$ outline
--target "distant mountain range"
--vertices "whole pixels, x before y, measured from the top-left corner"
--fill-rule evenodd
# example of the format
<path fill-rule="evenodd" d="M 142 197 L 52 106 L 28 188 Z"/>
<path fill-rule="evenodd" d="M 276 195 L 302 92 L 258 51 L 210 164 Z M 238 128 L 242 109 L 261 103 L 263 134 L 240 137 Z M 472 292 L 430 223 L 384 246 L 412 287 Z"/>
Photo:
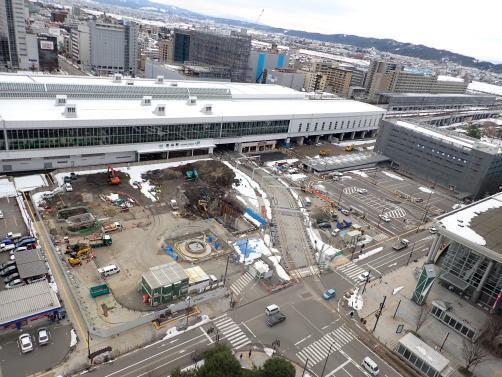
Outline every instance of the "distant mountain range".
<path fill-rule="evenodd" d="M 102 4 L 126 7 L 134 9 L 146 9 L 156 10 L 170 15 L 201 20 L 211 20 L 217 22 L 244 28 L 251 28 L 267 32 L 286 34 L 290 36 L 320 41 L 350 45 L 363 49 L 374 48 L 382 52 L 392 53 L 405 56 L 418 58 L 426 60 L 447 61 L 459 64 L 468 67 L 474 67 L 479 69 L 502 73 L 502 64 L 496 64 L 484 61 L 480 61 L 474 58 L 446 50 L 438 49 L 416 44 L 400 42 L 392 39 L 388 39 L 370 38 L 344 34 L 326 34 L 279 28 L 273 27 L 266 25 L 232 19 L 214 17 L 201 14 L 171 5 L 166 5 L 157 3 L 147 0 L 94 0 Z"/>

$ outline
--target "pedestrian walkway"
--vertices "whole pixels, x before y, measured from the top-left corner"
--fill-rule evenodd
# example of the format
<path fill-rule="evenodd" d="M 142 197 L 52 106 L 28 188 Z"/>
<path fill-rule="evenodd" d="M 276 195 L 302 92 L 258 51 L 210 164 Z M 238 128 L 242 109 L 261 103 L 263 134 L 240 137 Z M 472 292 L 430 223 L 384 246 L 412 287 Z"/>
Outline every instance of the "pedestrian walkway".
<path fill-rule="evenodd" d="M 386 240 L 388 237 L 389 236 L 383 233 L 379 233 L 377 234 L 372 238 L 376 241 L 379 242 Z"/>
<path fill-rule="evenodd" d="M 226 314 L 221 316 L 214 319 L 213 321 L 220 335 L 220 339 L 224 339 L 231 344 L 232 348 L 237 349 L 242 347 L 251 343 L 251 342 L 247 336 L 242 330 L 234 321 L 234 320 Z"/>
<path fill-rule="evenodd" d="M 238 278 L 236 281 L 231 284 L 230 289 L 235 295 L 239 295 L 247 286 L 253 279 L 253 278 L 252 274 L 248 271 L 246 271 L 246 273 Z"/>
<path fill-rule="evenodd" d="M 297 352 L 297 356 L 303 364 L 304 364 L 308 358 L 308 365 L 312 366 L 318 363 L 327 357 L 328 353 L 340 350 L 343 346 L 351 341 L 354 337 L 352 331 L 344 325 L 342 325 L 329 334 L 327 334 L 318 340 L 302 349 L 301 351 Z"/>
<path fill-rule="evenodd" d="M 387 217 L 396 219 L 398 218 L 402 218 L 406 216 L 406 211 L 400 207 L 396 207 L 395 209 L 388 211 L 387 211 L 383 214 L 387 216 Z"/>
<path fill-rule="evenodd" d="M 319 275 L 319 270 L 318 266 L 308 266 L 297 269 L 289 271 L 290 276 L 296 277 L 299 280 L 311 276 L 315 276 Z"/>
<path fill-rule="evenodd" d="M 336 271 L 344 275 L 351 280 L 357 285 L 362 283 L 363 282 L 358 279 L 358 276 L 365 272 L 367 272 L 367 269 L 365 269 L 357 265 L 353 262 L 350 262 L 336 268 Z"/>
<path fill-rule="evenodd" d="M 359 190 L 361 189 L 358 187 L 354 187 L 354 186 L 352 187 L 346 187 L 343 189 L 343 193 L 345 194 L 352 195 L 356 193 L 357 193 L 358 189 Z"/>

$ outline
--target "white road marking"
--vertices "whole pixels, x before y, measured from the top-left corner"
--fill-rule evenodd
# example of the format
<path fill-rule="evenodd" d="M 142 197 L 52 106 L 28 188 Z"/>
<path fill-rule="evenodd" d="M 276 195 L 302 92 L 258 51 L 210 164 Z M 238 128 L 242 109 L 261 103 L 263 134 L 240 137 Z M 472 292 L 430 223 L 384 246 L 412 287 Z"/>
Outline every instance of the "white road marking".
<path fill-rule="evenodd" d="M 256 338 L 256 336 L 251 330 L 245 323 L 242 323 L 242 324 L 248 331 L 252 336 Z"/>
<path fill-rule="evenodd" d="M 297 346 L 304 341 L 310 338 L 311 336 L 311 334 L 306 337 L 295 343 L 294 345 Z M 326 326 L 321 329 L 325 329 L 328 326 L 330 325 L 328 325 Z"/>
<path fill-rule="evenodd" d="M 347 360 L 325 376 L 325 377 L 329 377 L 335 374 L 335 373 L 341 369 L 343 369 L 345 366 L 346 365 L 352 361 L 349 359 Z"/>
<path fill-rule="evenodd" d="M 206 337 L 209 341 L 209 344 L 212 344 L 213 342 L 213 340 L 211 338 L 202 327 L 199 327 L 202 332 Z"/>

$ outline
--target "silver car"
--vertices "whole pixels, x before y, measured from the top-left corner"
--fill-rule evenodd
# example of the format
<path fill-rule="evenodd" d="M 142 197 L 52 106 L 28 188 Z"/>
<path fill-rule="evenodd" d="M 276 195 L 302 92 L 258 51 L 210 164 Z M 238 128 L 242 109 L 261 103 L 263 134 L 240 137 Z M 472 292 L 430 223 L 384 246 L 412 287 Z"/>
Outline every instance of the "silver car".
<path fill-rule="evenodd" d="M 31 337 L 29 334 L 23 334 L 19 336 L 19 345 L 22 353 L 27 353 L 31 351 L 33 351 L 33 345 Z"/>
<path fill-rule="evenodd" d="M 19 278 L 19 273 L 17 272 L 8 276 L 3 280 L 5 284 L 7 284 L 14 280 L 15 279 Z"/>
<path fill-rule="evenodd" d="M 15 279 L 9 283 L 5 285 L 5 288 L 8 289 L 14 288 L 25 284 L 24 283 L 21 279 Z"/>
<path fill-rule="evenodd" d="M 44 327 L 38 329 L 38 341 L 39 345 L 45 345 L 49 343 L 50 339 L 50 334 L 48 329 Z"/>

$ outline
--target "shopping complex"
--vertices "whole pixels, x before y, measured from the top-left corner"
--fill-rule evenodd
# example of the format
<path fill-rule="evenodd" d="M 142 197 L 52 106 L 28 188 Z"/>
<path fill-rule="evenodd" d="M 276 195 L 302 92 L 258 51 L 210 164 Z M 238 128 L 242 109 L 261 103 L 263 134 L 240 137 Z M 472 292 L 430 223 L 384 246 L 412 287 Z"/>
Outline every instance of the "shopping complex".
<path fill-rule="evenodd" d="M 154 80 L 138 79 L 124 79 L 119 75 L 108 78 L 13 74 L 1 74 L 0 79 L 0 114 L 4 136 L 0 141 L 0 172 L 63 168 L 110 163 L 123 163 L 210 154 L 219 148 L 246 153 L 274 149 L 278 143 L 286 145 L 291 142 L 302 144 L 307 137 L 316 142 L 321 138 L 332 140 L 360 139 L 374 136 L 386 111 L 378 107 L 354 101 L 320 97 L 273 85 L 189 81 L 165 82 L 161 76 Z"/>

